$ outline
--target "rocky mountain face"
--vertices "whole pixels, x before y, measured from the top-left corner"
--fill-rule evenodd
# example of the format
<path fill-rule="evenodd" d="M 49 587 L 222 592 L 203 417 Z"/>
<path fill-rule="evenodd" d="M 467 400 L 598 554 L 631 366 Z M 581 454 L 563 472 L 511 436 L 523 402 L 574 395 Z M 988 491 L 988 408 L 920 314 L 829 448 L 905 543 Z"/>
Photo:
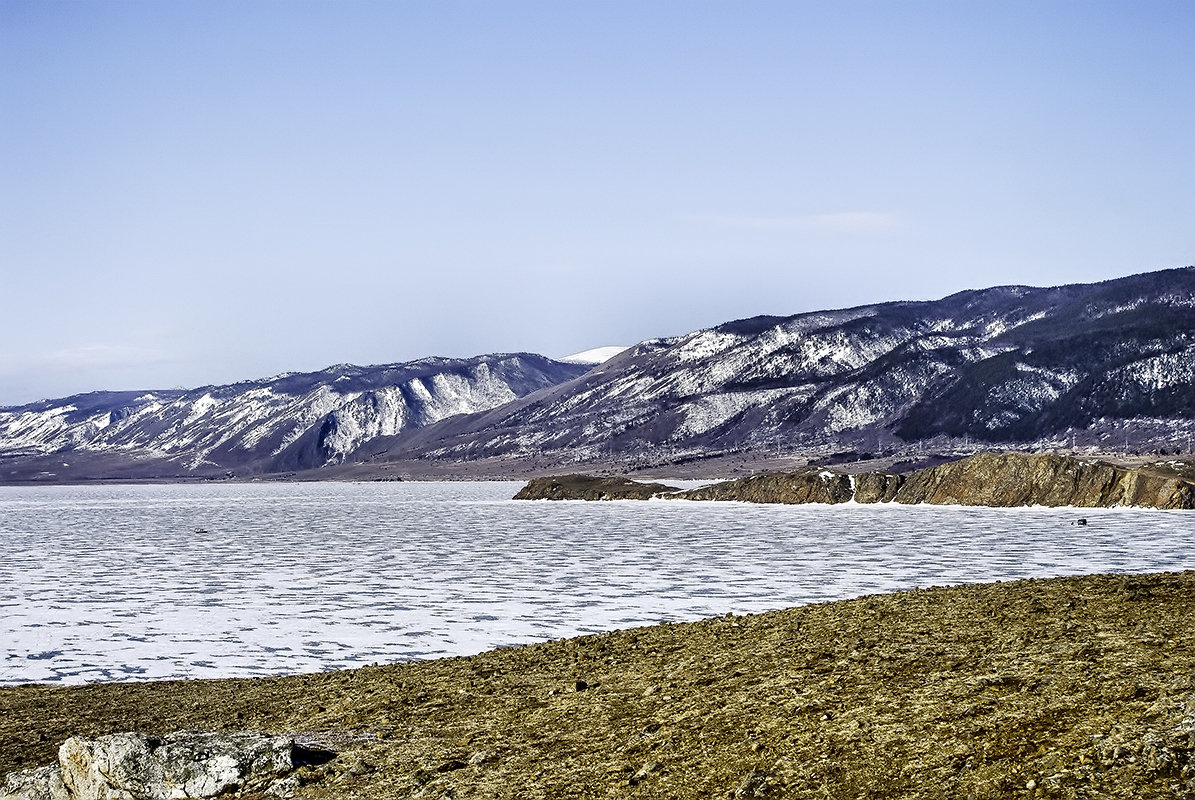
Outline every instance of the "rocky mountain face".
<path fill-rule="evenodd" d="M 544 392 L 472 417 L 452 420 L 402 441 L 371 442 L 362 453 L 375 456 L 385 450 L 451 458 L 553 452 L 626 458 L 652 449 L 682 455 L 756 448 L 855 447 L 874 450 L 921 441 L 1009 443 L 1078 437 L 1081 444 L 1099 445 L 1101 436 L 1117 446 L 1131 435 L 1134 441 L 1187 443 L 1195 420 L 1195 266 L 1092 284 L 1042 288 L 1011 286 L 964 292 L 933 302 L 894 302 L 843 310 L 741 320 L 678 337 L 642 342 L 583 376 Z"/>
<path fill-rule="evenodd" d="M 368 440 L 428 425 L 452 416 L 492 408 L 585 373 L 591 365 L 567 364 L 531 354 L 500 354 L 467 359 L 428 358 L 409 363 L 366 367 L 339 365 L 315 373 L 288 373 L 269 379 L 183 391 L 99 392 L 0 410 L 0 480 L 36 477 L 148 477 L 298 470 L 336 464 Z"/>

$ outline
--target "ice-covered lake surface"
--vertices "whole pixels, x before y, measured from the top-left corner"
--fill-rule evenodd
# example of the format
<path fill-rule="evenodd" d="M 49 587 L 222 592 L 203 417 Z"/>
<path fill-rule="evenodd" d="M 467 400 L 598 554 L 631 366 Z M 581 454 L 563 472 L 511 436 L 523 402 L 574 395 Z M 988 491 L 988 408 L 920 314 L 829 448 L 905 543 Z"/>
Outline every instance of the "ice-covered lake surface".
<path fill-rule="evenodd" d="M 767 610 L 912 587 L 1102 572 L 1144 572 L 1195 568 L 1195 513 L 1126 509 L 1000 509 L 890 506 L 783 506 L 704 502 L 512 502 L 518 483 L 411 483 L 0 487 L 0 684 L 243 676 L 313 671 L 480 652 L 491 648 L 661 622 Z"/>

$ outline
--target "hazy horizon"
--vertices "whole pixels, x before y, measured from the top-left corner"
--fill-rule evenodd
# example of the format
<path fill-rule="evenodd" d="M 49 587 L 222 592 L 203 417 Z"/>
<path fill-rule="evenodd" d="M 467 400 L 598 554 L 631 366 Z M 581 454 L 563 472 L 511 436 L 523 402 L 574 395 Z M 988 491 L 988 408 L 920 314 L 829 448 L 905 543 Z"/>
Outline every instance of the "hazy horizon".
<path fill-rule="evenodd" d="M 762 314 L 784 315 L 894 300 L 927 300 L 992 285 L 1088 283 L 1195 263 L 1195 155 L 1188 141 L 1195 117 L 1195 8 L 1186 3 L 714 2 L 436 3 L 96 0 L 92 2 L 0 2 L 0 261 L 4 266 L 0 324 L 0 406 L 89 391 L 188 388 L 326 367 L 525 351 L 556 357 L 605 345 L 626 345 Z"/>

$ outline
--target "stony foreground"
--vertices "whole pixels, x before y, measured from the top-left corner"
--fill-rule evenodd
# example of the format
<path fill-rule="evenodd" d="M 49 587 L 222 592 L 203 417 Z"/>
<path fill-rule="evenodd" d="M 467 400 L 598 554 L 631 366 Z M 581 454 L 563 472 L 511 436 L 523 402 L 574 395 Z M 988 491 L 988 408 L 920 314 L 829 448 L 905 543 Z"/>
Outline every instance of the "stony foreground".
<path fill-rule="evenodd" d="M 0 689 L 0 772 L 52 763 L 64 739 L 130 730 L 159 735 L 182 729 L 270 731 L 335 748 L 337 759 L 296 769 L 287 794 L 297 798 L 596 798 L 600 797 L 975 798 L 1029 797 L 1162 798 L 1195 797 L 1195 572 L 1141 576 L 1098 576 L 919 590 L 768 613 L 622 631 L 444 660 L 284 678 L 90 685 L 78 687 L 23 686 Z"/>

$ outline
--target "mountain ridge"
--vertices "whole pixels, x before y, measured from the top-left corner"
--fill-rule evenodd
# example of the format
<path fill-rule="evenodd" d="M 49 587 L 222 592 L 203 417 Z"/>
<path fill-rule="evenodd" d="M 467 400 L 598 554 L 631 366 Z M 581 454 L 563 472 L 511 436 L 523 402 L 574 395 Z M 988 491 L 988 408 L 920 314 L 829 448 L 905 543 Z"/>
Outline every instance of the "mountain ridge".
<path fill-rule="evenodd" d="M 1189 434 L 1195 409 L 1195 268 L 1188 267 L 1096 283 L 1043 288 L 1012 286 L 961 292 L 936 301 L 900 301 L 782 317 L 763 316 L 734 321 L 677 337 L 644 341 L 587 374 L 515 403 L 419 432 L 396 448 L 422 457 L 505 456 L 554 450 L 592 456 L 627 457 L 655 448 L 680 454 L 766 448 L 780 442 L 793 449 L 842 448 L 880 449 L 933 440 L 1004 444 L 1056 438 L 1075 428 L 1113 431 L 1133 424 L 1135 440 L 1164 441 L 1171 421 Z M 375 458 L 386 442 L 375 441 L 360 453 Z"/>
<path fill-rule="evenodd" d="M 59 464 L 78 477 L 174 477 L 288 473 L 333 474 L 337 465 L 361 465 L 357 477 L 398 460 L 425 469 L 432 464 L 493 462 L 499 474 L 512 462 L 647 464 L 771 450 L 822 456 L 839 451 L 903 452 L 961 444 L 1070 446 L 1090 449 L 1175 448 L 1195 431 L 1195 267 L 1182 267 L 1087 284 L 1041 287 L 1012 285 L 962 291 L 937 300 L 896 301 L 783 316 L 760 315 L 676 336 L 645 340 L 598 364 L 568 364 L 532 354 L 498 354 L 467 359 L 424 358 L 413 362 L 369 367 L 338 365 L 313 373 L 287 373 L 259 381 L 163 392 L 102 392 L 0 409 L 0 480 L 65 479 Z M 69 461 L 91 461 L 88 470 Z"/>
<path fill-rule="evenodd" d="M 239 469 L 251 473 L 312 469 L 343 461 L 346 455 L 373 436 L 434 423 L 448 416 L 498 405 L 586 371 L 588 366 L 567 364 L 534 354 L 516 353 L 457 359 L 431 357 L 405 363 L 370 366 L 335 365 L 310 373 L 288 372 L 270 378 L 185 390 L 87 393 L 0 409 L 0 462 L 10 467 L 26 458 L 36 467 L 55 455 L 125 457 L 124 461 L 142 461 L 147 476 L 226 475 Z"/>

